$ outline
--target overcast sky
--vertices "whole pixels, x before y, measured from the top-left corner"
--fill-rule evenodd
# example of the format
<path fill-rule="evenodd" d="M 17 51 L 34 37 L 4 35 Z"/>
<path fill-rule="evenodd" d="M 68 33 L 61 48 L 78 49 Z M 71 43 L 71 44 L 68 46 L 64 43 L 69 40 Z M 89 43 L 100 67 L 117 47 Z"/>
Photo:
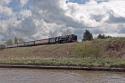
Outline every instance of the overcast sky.
<path fill-rule="evenodd" d="M 57 36 L 62 34 L 65 30 L 69 30 L 73 33 L 77 34 L 80 38 L 85 29 L 89 29 L 94 35 L 96 35 L 100 33 L 115 36 L 125 36 L 125 0 L 0 0 L 0 40 L 5 39 L 14 38 L 15 36 L 21 38 L 28 40 L 29 39 L 39 39 L 51 37 L 52 33 Z"/>

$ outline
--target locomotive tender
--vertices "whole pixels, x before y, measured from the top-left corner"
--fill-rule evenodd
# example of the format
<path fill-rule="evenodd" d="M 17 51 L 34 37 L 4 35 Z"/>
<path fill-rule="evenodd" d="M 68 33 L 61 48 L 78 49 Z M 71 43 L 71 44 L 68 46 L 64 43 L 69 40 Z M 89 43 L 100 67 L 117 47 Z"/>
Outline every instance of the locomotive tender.
<path fill-rule="evenodd" d="M 26 47 L 40 45 L 53 44 L 61 44 L 66 43 L 77 42 L 77 35 L 73 34 L 69 35 L 63 36 L 60 36 L 51 38 L 38 40 L 34 41 L 32 41 L 21 43 L 10 45 L 4 46 L 4 48 L 11 48 L 22 47 Z M 2 49 L 3 49 L 3 45 L 2 48 L 0 47 Z"/>

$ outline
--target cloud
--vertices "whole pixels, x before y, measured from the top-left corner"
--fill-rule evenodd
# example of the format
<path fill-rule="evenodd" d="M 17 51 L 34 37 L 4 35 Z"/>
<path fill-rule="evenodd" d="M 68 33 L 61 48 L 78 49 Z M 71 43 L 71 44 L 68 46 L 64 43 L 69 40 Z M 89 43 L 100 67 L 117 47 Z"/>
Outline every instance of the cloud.
<path fill-rule="evenodd" d="M 12 12 L 11 8 L 6 7 L 2 6 L 0 6 L 0 13 L 6 15 L 11 15 L 12 13 Z"/>
<path fill-rule="evenodd" d="M 27 4 L 29 0 L 20 0 L 21 5 L 23 6 Z"/>
<path fill-rule="evenodd" d="M 71 17 L 77 20 L 78 21 L 86 23 L 83 25 L 86 27 L 94 27 L 90 29 L 94 34 L 100 33 L 111 34 L 116 34 L 113 36 L 116 36 L 122 34 L 118 32 L 121 26 L 118 26 L 122 24 L 124 26 L 125 22 L 125 15 L 122 13 L 125 13 L 125 11 L 122 9 L 125 8 L 125 1 L 121 0 L 90 0 L 90 2 L 85 3 L 87 4 L 80 5 L 76 3 L 68 3 L 69 9 L 70 7 L 68 14 Z M 124 29 L 125 27 L 123 27 L 121 28 Z M 123 32 L 122 35 L 120 36 L 123 36 Z"/>
<path fill-rule="evenodd" d="M 21 16 L 26 17 L 31 17 L 32 15 L 32 11 L 30 10 L 24 10 L 20 11 Z"/>
<path fill-rule="evenodd" d="M 12 9 L 6 6 L 8 4 L 12 1 L 10 0 L 0 0 L 0 14 L 7 15 L 7 16 L 12 14 Z"/>
<path fill-rule="evenodd" d="M 0 0 L 0 4 L 9 4 L 11 1 L 12 0 Z"/>
<path fill-rule="evenodd" d="M 36 39 L 47 38 L 53 35 L 53 36 L 57 36 L 63 34 L 64 31 L 69 29 L 74 33 L 81 37 L 85 29 L 87 28 L 95 35 L 99 34 L 100 33 L 104 33 L 108 35 L 108 34 L 114 36 L 124 36 L 125 32 L 124 33 L 125 27 L 125 9 L 124 11 L 125 5 L 125 1 L 121 0 L 91 0 L 85 1 L 85 3 L 84 4 L 80 3 L 80 4 L 75 2 L 75 3 L 68 0 L 69 1 L 66 0 L 17 0 L 17 4 L 18 3 L 22 6 L 17 9 L 19 11 L 14 11 L 13 9 L 18 5 L 12 5 L 13 2 L 14 1 L 4 2 L 8 0 L 1 0 L 0 3 L 1 10 L 0 13 L 4 14 L 6 18 L 7 14 L 9 17 L 8 19 L 0 20 L 0 38 L 11 38 L 16 36 L 21 37 L 25 39 Z M 5 8 L 3 11 L 3 7 Z M 10 5 L 11 2 L 11 7 Z"/>
<path fill-rule="evenodd" d="M 36 24 L 38 25 L 36 26 L 42 26 L 40 27 L 46 29 L 47 33 L 44 34 L 47 34 L 53 30 L 57 31 L 57 30 L 59 31 L 57 35 L 60 34 L 62 34 L 63 30 L 67 28 L 67 29 L 72 27 L 72 28 L 76 29 L 74 28 L 81 28 L 79 27 L 83 26 L 83 24 L 79 22 L 78 22 L 72 18 L 68 16 L 64 15 L 66 14 L 67 4 L 66 5 L 65 1 L 61 0 L 57 1 L 58 0 L 49 0 L 43 1 L 45 0 L 38 0 L 40 1 L 35 2 L 37 1 L 33 1 L 34 5 L 33 3 L 33 11 L 32 9 L 33 15 L 33 20 L 34 18 L 35 22 L 39 22 L 41 23 Z M 48 30 L 48 26 L 50 27 Z M 43 24 L 44 22 L 45 26 Z M 40 22 L 41 19 L 42 21 Z M 50 25 L 52 26 L 49 26 Z"/>

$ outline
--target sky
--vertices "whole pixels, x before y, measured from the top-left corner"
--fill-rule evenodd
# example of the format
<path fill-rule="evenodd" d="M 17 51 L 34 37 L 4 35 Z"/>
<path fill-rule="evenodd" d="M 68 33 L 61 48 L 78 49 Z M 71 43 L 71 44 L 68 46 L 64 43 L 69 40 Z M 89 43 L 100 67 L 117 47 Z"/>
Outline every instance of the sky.
<path fill-rule="evenodd" d="M 113 36 L 118 37 L 125 37 L 125 0 L 0 0 L 0 40 L 7 40 L 15 37 L 22 38 L 27 41 L 30 40 L 34 40 L 47 38 L 53 36 L 58 36 L 63 34 L 64 32 L 69 31 L 72 33 L 76 34 L 81 38 L 82 38 L 83 32 L 87 29 L 91 31 L 94 35 L 95 36 L 99 34 L 104 34 Z"/>

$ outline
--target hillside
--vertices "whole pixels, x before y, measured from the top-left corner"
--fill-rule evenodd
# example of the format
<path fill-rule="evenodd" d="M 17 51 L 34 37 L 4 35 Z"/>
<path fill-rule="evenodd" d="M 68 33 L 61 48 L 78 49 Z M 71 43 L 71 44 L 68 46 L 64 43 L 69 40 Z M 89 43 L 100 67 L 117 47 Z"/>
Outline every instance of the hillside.
<path fill-rule="evenodd" d="M 87 65 L 87 64 L 91 65 L 91 63 L 95 65 L 104 65 L 105 61 L 109 63 L 111 63 L 110 62 L 114 64 L 113 62 L 118 61 L 122 61 L 123 59 L 122 66 L 125 62 L 124 63 L 125 55 L 125 38 L 114 38 L 110 39 L 104 39 L 89 41 L 84 42 L 80 43 L 73 43 L 61 44 L 49 45 L 45 45 L 29 47 L 14 48 L 8 49 L 0 50 L 0 63 L 18 63 L 35 64 L 46 64 L 47 61 L 47 64 L 54 64 L 57 61 L 56 65 L 57 64 L 68 64 L 66 63 L 73 65 Z M 98 62 L 101 61 L 102 61 L 102 63 Z M 95 63 L 92 62 L 95 61 Z M 62 62 L 60 61 L 63 60 Z M 116 62 L 115 64 L 117 64 Z M 53 62 L 54 60 L 54 63 Z M 120 63 L 121 65 L 121 62 Z"/>
<path fill-rule="evenodd" d="M 39 58 L 37 59 L 42 58 L 57 58 L 70 57 L 72 54 L 73 50 L 77 44 L 75 43 L 71 43 L 67 44 L 61 44 L 47 45 L 43 45 L 37 46 L 27 47 L 13 48 L 5 49 L 0 51 L 0 58 L 4 59 L 11 58 L 20 58 L 18 59 L 23 58 Z"/>
<path fill-rule="evenodd" d="M 79 56 L 85 57 L 88 56 L 93 56 L 91 55 L 99 57 L 103 56 L 108 57 L 120 57 L 124 58 L 125 54 L 125 39 L 123 38 L 117 38 L 119 39 L 113 38 L 115 39 L 107 39 L 88 41 L 80 43 L 74 43 L 60 44 L 46 45 L 36 46 L 28 47 L 12 48 L 8 49 L 0 50 L 0 56 L 2 59 L 5 58 L 16 58 L 14 57 L 21 58 L 60 58 L 76 56 L 76 57 Z"/>

